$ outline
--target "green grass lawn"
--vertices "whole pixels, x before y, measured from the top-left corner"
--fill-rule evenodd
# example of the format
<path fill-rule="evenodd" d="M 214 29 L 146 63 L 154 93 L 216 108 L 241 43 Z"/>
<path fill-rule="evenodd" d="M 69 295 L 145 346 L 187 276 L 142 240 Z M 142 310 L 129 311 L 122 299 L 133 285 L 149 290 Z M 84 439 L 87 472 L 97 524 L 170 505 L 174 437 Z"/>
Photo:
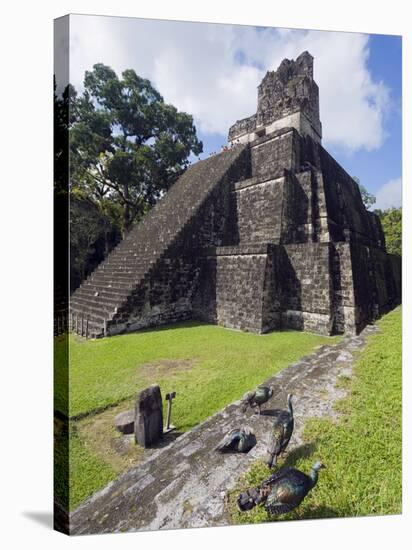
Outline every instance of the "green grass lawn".
<path fill-rule="evenodd" d="M 187 430 L 231 401 L 239 398 L 246 391 L 302 356 L 311 352 L 316 346 L 334 341 L 334 339 L 295 331 L 276 332 L 266 335 L 259 335 L 229 330 L 216 326 L 204 324 L 186 323 L 170 327 L 101 339 L 86 341 L 71 334 L 70 341 L 70 393 L 69 406 L 70 418 L 110 406 L 136 395 L 137 391 L 152 383 L 159 383 L 163 394 L 172 390 L 177 391 L 173 417 L 180 429 Z"/>
<path fill-rule="evenodd" d="M 308 518 L 395 514 L 401 513 L 402 488 L 401 451 L 401 312 L 399 307 L 378 321 L 381 333 L 371 336 L 365 349 L 359 356 L 352 379 L 342 379 L 341 383 L 348 386 L 349 394 L 339 405 L 338 409 L 342 414 L 337 424 L 329 419 L 309 420 L 304 431 L 305 444 L 287 455 L 286 464 L 308 472 L 315 459 L 321 459 L 328 468 L 321 471 L 318 484 L 297 510 L 298 518 Z M 268 476 L 268 468 L 259 460 L 241 480 L 237 491 L 230 495 L 230 507 L 233 523 L 255 523 L 272 520 L 261 506 L 242 514 L 235 508 L 235 500 L 239 492 L 248 487 L 257 485 Z M 295 519 L 296 515 L 292 513 L 279 517 L 279 519 Z"/>
<path fill-rule="evenodd" d="M 113 420 L 116 413 L 133 405 L 133 400 L 137 392 L 152 383 L 159 383 L 163 396 L 170 391 L 178 392 L 173 407 L 173 423 L 180 432 L 190 429 L 274 374 L 305 355 L 312 353 L 315 347 L 337 341 L 337 339 L 300 332 L 285 331 L 262 335 L 238 332 L 211 325 L 195 323 L 184 323 L 178 325 L 91 341 L 70 335 L 70 388 L 68 404 L 71 418 L 70 457 L 71 486 L 70 497 L 70 508 L 74 508 L 85 498 L 106 484 L 141 457 L 141 451 L 136 447 L 136 456 L 120 462 L 114 458 L 109 447 L 105 451 L 104 442 L 110 439 L 115 443 L 120 436 L 114 431 Z M 67 402 L 64 392 L 64 377 L 57 374 L 55 408 L 64 412 Z"/>

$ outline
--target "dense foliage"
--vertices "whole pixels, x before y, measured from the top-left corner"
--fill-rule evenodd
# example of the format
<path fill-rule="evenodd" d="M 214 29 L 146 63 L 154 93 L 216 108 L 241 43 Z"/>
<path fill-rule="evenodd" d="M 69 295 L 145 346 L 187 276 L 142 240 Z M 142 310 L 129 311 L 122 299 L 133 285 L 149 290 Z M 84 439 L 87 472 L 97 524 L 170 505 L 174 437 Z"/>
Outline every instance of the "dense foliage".
<path fill-rule="evenodd" d="M 370 209 L 376 201 L 376 197 L 373 194 L 369 193 L 365 186 L 363 186 L 360 182 L 359 177 L 358 179 L 355 175 L 353 178 L 354 180 L 358 185 L 361 194 L 362 200 L 364 204 L 367 209 Z"/>
<path fill-rule="evenodd" d="M 67 289 L 69 282 L 67 266 L 67 260 L 69 248 L 68 233 L 69 229 L 68 194 L 69 135 L 68 131 L 69 123 L 69 90 L 67 86 L 61 95 L 57 93 L 56 81 L 54 79 L 54 175 L 54 237 L 53 241 L 54 257 L 54 305 L 55 313 L 64 315 L 67 310 Z"/>
<path fill-rule="evenodd" d="M 402 255 L 402 207 L 397 208 L 390 208 L 383 211 L 379 209 L 372 210 L 379 216 L 385 236 L 386 248 L 389 253 L 393 254 Z M 367 190 L 360 182 L 359 178 L 353 177 L 359 188 L 363 202 L 366 208 L 369 209 L 376 203 L 376 197 L 367 191 Z"/>
<path fill-rule="evenodd" d="M 70 283 L 71 291 L 75 290 L 80 284 L 98 265 L 121 239 L 120 222 L 116 220 L 116 213 L 119 220 L 119 212 L 114 207 L 108 211 L 110 205 L 103 202 L 100 206 L 89 199 L 80 197 L 72 194 L 70 201 Z"/>
<path fill-rule="evenodd" d="M 84 91 L 80 96 L 71 84 L 59 95 L 54 82 L 54 148 L 55 220 L 61 236 L 67 235 L 68 205 L 67 194 L 70 189 L 70 232 L 71 290 L 75 289 L 81 282 L 105 257 L 125 232 L 130 229 L 173 183 L 189 163 L 190 154 L 198 155 L 202 150 L 202 143 L 198 140 L 192 117 L 167 104 L 149 81 L 140 77 L 131 69 L 123 72 L 120 79 L 109 66 L 95 64 L 92 71 L 85 72 Z M 55 250 L 58 265 L 66 265 L 67 247 L 61 243 Z"/>
<path fill-rule="evenodd" d="M 402 255 L 402 207 L 398 208 L 390 208 L 384 211 L 379 210 L 375 210 L 375 213 L 379 215 L 385 236 L 386 246 L 388 252 L 393 254 Z"/>
<path fill-rule="evenodd" d="M 69 141 L 68 135 L 69 119 L 69 86 L 66 87 L 62 94 L 58 94 L 55 79 L 54 82 L 54 157 L 54 187 L 56 194 L 61 193 L 67 193 L 68 184 Z"/>
<path fill-rule="evenodd" d="M 173 106 L 165 103 L 163 98 L 147 79 L 143 79 L 131 69 L 123 71 L 121 79 L 108 65 L 95 64 L 92 71 L 85 71 L 84 90 L 80 96 L 72 87 L 70 97 L 70 131 L 71 189 L 80 192 L 84 196 L 100 205 L 109 199 L 121 208 L 121 225 L 123 232 L 130 229 L 134 221 L 139 219 L 173 183 L 181 172 L 188 166 L 190 153 L 197 155 L 202 151 L 202 143 L 198 140 L 192 116 L 178 110 Z"/>

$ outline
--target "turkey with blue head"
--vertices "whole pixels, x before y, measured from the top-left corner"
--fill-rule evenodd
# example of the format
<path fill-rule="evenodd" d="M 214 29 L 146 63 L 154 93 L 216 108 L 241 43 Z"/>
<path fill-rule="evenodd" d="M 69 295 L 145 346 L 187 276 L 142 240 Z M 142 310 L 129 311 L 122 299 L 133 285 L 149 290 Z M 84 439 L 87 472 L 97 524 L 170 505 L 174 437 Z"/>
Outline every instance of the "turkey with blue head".
<path fill-rule="evenodd" d="M 215 450 L 222 452 L 229 452 L 231 451 L 245 453 L 247 452 L 255 446 L 257 441 L 255 435 L 251 429 L 252 428 L 246 427 L 237 428 L 232 430 L 224 437 Z"/>
<path fill-rule="evenodd" d="M 270 485 L 265 504 L 265 508 L 270 515 L 277 515 L 289 512 L 299 506 L 309 492 L 318 482 L 318 474 L 319 470 L 326 467 L 321 462 L 317 461 L 312 467 L 309 475 L 299 470 L 292 468 L 284 468 L 275 473 L 275 478 Z"/>
<path fill-rule="evenodd" d="M 319 470 L 326 467 L 321 462 L 317 461 L 312 467 L 311 471 L 308 475 L 301 471 L 293 468 L 282 468 L 274 473 L 257 488 L 253 488 L 239 495 L 237 502 L 239 510 L 244 511 L 252 509 L 255 506 L 264 502 L 266 511 L 271 515 L 280 515 L 291 511 L 298 507 L 312 488 L 317 484 Z"/>
<path fill-rule="evenodd" d="M 243 397 L 241 401 L 242 403 L 242 412 L 246 412 L 247 408 L 249 407 L 253 408 L 257 406 L 259 414 L 261 414 L 261 406 L 265 403 L 272 397 L 274 390 L 273 386 L 262 386 L 257 387 L 254 391 L 247 392 Z"/>
<path fill-rule="evenodd" d="M 294 425 L 294 420 L 292 402 L 292 394 L 288 394 L 287 401 L 288 410 L 281 410 L 278 414 L 272 425 L 272 429 L 267 450 L 268 454 L 268 458 L 267 462 L 269 469 L 276 465 L 277 459 L 281 453 L 284 453 L 293 433 Z"/>

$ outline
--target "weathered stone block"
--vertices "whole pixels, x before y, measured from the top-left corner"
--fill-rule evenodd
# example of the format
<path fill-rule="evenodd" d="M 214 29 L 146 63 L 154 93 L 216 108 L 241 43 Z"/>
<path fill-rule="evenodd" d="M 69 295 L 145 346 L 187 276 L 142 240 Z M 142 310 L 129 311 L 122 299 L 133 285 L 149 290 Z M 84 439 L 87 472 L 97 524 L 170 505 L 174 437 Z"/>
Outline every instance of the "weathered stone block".
<path fill-rule="evenodd" d="M 160 388 L 157 384 L 153 384 L 138 394 L 136 399 L 135 410 L 134 430 L 136 443 L 144 447 L 149 447 L 157 443 L 163 437 L 163 425 L 162 400 Z"/>
<path fill-rule="evenodd" d="M 134 432 L 135 414 L 134 409 L 122 412 L 116 415 L 114 423 L 116 429 L 122 433 L 127 434 L 131 434 Z"/>

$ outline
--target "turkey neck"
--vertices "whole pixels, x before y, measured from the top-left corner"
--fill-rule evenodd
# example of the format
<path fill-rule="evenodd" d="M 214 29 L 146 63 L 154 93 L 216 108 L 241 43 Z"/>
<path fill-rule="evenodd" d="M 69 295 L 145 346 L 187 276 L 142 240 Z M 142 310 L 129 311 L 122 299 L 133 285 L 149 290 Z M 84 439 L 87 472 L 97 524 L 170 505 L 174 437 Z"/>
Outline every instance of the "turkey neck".
<path fill-rule="evenodd" d="M 292 400 L 291 397 L 288 401 L 288 409 L 291 416 L 293 419 L 293 411 Z"/>
<path fill-rule="evenodd" d="M 312 488 L 317 484 L 318 478 L 318 470 L 312 468 L 310 473 L 309 476 L 311 480 L 311 488 Z"/>

